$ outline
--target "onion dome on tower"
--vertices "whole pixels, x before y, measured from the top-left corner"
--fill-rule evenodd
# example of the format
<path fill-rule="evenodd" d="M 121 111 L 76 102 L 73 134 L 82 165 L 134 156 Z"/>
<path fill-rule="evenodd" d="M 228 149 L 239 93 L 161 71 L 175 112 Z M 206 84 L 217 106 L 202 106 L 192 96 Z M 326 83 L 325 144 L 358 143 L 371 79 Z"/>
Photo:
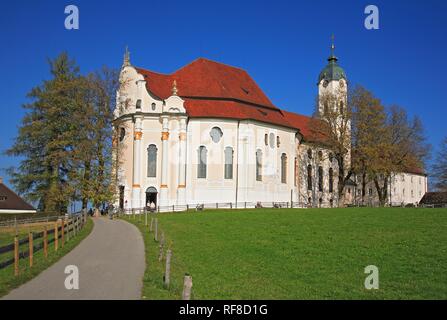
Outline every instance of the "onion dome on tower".
<path fill-rule="evenodd" d="M 319 79 L 318 83 L 319 83 L 323 80 L 329 82 L 333 80 L 337 80 L 337 81 L 341 79 L 347 80 L 347 78 L 344 70 L 337 63 L 338 59 L 334 54 L 335 44 L 334 46 L 333 39 L 334 39 L 332 36 L 331 53 L 331 54 L 328 59 L 328 63 L 319 74 Z"/>

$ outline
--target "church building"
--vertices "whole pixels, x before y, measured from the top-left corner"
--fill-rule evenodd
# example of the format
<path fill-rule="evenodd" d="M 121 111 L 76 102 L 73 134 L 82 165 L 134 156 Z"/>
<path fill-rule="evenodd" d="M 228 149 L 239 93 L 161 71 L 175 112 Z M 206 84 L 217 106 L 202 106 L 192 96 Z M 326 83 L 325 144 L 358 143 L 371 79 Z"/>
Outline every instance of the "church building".
<path fill-rule="evenodd" d="M 310 129 L 311 117 L 287 111 L 275 106 L 246 71 L 240 68 L 202 58 L 198 59 L 170 74 L 164 74 L 133 66 L 127 50 L 120 75 L 120 87 L 118 91 L 114 122 L 117 130 L 118 186 L 119 192 L 117 206 L 124 209 L 141 208 L 154 204 L 162 210 L 183 210 L 189 205 L 225 203 L 232 207 L 251 207 L 261 204 L 292 204 L 296 207 L 330 207 L 338 205 L 337 190 L 337 163 L 328 147 L 315 138 Z M 332 52 L 318 79 L 318 92 L 320 96 L 326 92 L 338 92 L 341 108 L 346 104 L 348 83 L 346 75 Z"/>

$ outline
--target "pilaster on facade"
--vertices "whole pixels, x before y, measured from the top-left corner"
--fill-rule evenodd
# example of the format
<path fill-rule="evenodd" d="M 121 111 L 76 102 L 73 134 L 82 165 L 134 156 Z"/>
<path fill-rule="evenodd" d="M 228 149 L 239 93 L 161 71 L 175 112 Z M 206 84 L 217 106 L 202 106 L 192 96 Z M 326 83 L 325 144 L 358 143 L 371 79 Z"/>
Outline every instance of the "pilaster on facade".
<path fill-rule="evenodd" d="M 179 118 L 179 166 L 178 175 L 177 198 L 177 205 L 186 205 L 186 169 L 187 135 L 187 120 L 186 116 Z"/>
<path fill-rule="evenodd" d="M 168 158 L 169 150 L 169 120 L 169 116 L 165 115 L 161 115 L 162 127 L 161 137 L 162 143 L 162 159 L 161 163 L 160 196 L 160 206 L 168 206 L 168 178 L 169 156 Z"/>
<path fill-rule="evenodd" d="M 133 151 L 133 172 L 132 195 L 132 208 L 142 208 L 141 199 L 141 142 L 143 134 L 142 129 L 142 120 L 140 117 L 136 117 L 134 123 Z"/>

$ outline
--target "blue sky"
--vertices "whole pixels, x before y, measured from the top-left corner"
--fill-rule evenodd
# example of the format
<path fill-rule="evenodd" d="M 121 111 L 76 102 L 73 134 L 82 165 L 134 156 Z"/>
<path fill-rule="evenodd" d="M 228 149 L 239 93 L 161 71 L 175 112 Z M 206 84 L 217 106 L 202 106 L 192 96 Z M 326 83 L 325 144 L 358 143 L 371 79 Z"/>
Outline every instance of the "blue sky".
<path fill-rule="evenodd" d="M 104 65 L 117 68 L 121 66 L 124 48 L 127 44 L 131 52 L 131 62 L 135 65 L 161 72 L 169 73 L 199 57 L 204 57 L 244 68 L 277 106 L 297 113 L 312 114 L 318 74 L 325 64 L 329 51 L 331 33 L 335 34 L 336 54 L 352 85 L 361 84 L 374 92 L 386 105 L 397 104 L 406 108 L 411 115 L 419 115 L 423 120 L 430 142 L 436 147 L 447 133 L 444 119 L 447 114 L 445 101 L 447 38 L 445 16 L 447 12 L 447 1 L 282 1 L 210 1 L 44 1 L 10 1 L 3 3 L 0 13 L 0 33 L 1 37 L 0 64 L 2 75 L 0 79 L 1 114 L 0 121 L 0 152 L 12 145 L 23 112 L 21 105 L 26 101 L 26 93 L 48 76 L 47 58 L 55 57 L 64 50 L 77 60 L 83 72 L 95 70 Z M 376 4 L 380 11 L 380 30 L 368 30 L 364 28 L 364 8 L 369 4 Z M 76 4 L 80 12 L 80 30 L 69 30 L 64 29 L 65 5 Z M 0 154 L 0 169 L 15 165 L 18 160 Z"/>

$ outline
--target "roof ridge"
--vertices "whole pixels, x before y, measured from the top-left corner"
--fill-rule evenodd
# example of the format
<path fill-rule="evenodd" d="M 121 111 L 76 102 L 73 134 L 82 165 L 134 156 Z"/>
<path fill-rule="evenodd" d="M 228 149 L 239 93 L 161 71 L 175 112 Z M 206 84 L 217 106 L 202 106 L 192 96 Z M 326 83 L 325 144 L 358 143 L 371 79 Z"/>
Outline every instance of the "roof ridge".
<path fill-rule="evenodd" d="M 135 69 L 144 71 L 148 72 L 153 73 L 164 76 L 171 76 L 175 73 L 166 74 L 168 73 L 163 73 L 155 71 L 154 71 L 144 68 L 136 66 L 134 66 Z"/>

